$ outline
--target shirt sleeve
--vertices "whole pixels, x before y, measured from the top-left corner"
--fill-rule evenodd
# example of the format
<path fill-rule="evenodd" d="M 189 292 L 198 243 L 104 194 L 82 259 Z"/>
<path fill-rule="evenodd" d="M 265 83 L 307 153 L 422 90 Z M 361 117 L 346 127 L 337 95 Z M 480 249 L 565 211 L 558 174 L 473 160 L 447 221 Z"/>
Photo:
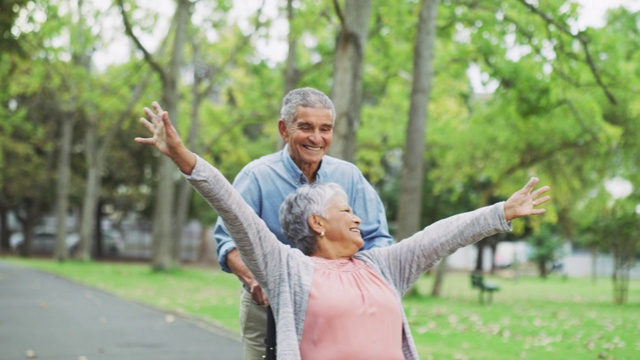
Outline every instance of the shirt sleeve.
<path fill-rule="evenodd" d="M 366 179 L 358 169 L 355 182 L 357 188 L 349 191 L 351 198 L 353 210 L 356 215 L 361 218 L 362 222 L 360 227 L 362 236 L 364 241 L 364 250 L 392 245 L 394 241 L 389 232 L 385 209 L 383 204 L 378 194 L 370 183 Z"/>
<path fill-rule="evenodd" d="M 237 176 L 233 183 L 233 187 L 238 191 L 245 202 L 260 216 L 261 209 L 259 200 L 257 183 L 252 173 L 244 169 L 237 175 Z M 236 248 L 236 245 L 231 237 L 222 217 L 219 217 L 214 228 L 213 233 L 215 239 L 218 245 L 216 249 L 218 257 L 218 261 L 222 270 L 231 274 L 231 270 L 229 267 L 226 260 L 227 254 Z"/>

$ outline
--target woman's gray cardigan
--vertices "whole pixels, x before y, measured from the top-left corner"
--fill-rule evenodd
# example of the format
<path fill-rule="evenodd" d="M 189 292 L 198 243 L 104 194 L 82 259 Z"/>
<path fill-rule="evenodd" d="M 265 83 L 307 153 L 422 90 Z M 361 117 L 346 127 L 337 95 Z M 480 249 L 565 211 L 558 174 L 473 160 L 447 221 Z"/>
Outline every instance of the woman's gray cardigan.
<path fill-rule="evenodd" d="M 277 360 L 301 359 L 299 351 L 310 288 L 314 272 L 314 264 L 310 258 L 298 250 L 283 244 L 270 232 L 266 225 L 245 202 L 220 172 L 198 156 L 192 175 L 185 176 L 190 183 L 222 217 L 236 245 L 243 260 L 260 285 L 265 291 L 271 305 L 277 325 Z M 474 243 L 488 236 L 511 230 L 510 223 L 506 222 L 503 202 L 473 211 L 453 216 L 437 222 L 408 238 L 388 247 L 358 252 L 354 257 L 364 262 L 378 273 L 396 293 L 398 304 L 402 310 L 401 297 L 418 278 L 438 261 L 460 248 Z M 419 359 L 417 354 L 406 316 L 403 310 L 403 352 L 406 359 Z"/>

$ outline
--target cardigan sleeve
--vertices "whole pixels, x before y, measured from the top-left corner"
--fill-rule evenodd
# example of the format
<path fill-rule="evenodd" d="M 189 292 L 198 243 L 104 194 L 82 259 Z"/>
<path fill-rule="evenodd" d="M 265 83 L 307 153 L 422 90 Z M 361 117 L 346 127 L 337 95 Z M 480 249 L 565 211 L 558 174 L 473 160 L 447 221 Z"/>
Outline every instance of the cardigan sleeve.
<path fill-rule="evenodd" d="M 232 237 L 243 260 L 260 285 L 270 294 L 273 290 L 278 277 L 266 275 L 278 273 L 290 247 L 281 243 L 263 221 L 232 186 L 220 171 L 200 157 L 196 155 L 196 165 L 191 175 L 182 174 L 192 186 L 218 213 L 222 217 L 227 228 Z"/>
<path fill-rule="evenodd" d="M 473 211 L 452 216 L 434 223 L 406 239 L 385 248 L 374 249 L 360 253 L 365 261 L 371 261 L 392 282 L 402 296 L 418 278 L 440 260 L 461 248 L 479 241 L 484 238 L 498 233 L 511 231 L 511 223 L 505 220 L 504 211 L 504 201 L 496 204 Z"/>

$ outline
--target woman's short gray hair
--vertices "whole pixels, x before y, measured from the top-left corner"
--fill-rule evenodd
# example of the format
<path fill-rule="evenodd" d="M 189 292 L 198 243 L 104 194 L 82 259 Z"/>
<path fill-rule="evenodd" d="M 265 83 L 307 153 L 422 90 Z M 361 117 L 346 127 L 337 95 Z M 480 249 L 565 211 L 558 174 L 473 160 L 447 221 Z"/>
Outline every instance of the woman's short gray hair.
<path fill-rule="evenodd" d="M 330 98 L 322 92 L 316 89 L 308 87 L 291 90 L 291 91 L 286 94 L 282 101 L 282 105 L 280 113 L 280 118 L 283 119 L 287 127 L 290 127 L 296 119 L 298 107 L 303 107 L 319 109 L 330 109 L 332 116 L 332 123 L 335 123 L 336 114 L 334 105 Z"/>
<path fill-rule="evenodd" d="M 348 199 L 346 193 L 341 186 L 335 183 L 316 183 L 312 185 L 303 185 L 294 192 L 289 194 L 285 199 L 279 210 L 279 219 L 283 232 L 293 247 L 297 248 L 307 255 L 313 254 L 317 248 L 317 234 L 309 227 L 307 218 L 312 214 L 324 216 L 326 213 L 329 201 L 333 196 L 340 196 L 346 200 Z"/>

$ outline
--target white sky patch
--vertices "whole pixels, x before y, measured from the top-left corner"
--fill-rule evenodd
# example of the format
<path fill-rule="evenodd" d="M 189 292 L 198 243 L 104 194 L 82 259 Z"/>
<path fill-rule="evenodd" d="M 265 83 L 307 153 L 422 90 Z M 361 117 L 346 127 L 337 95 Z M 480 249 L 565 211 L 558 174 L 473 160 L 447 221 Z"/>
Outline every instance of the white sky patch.
<path fill-rule="evenodd" d="M 132 51 L 131 44 L 124 32 L 124 28 L 119 10 L 116 6 L 109 7 L 112 3 L 101 0 L 92 0 L 94 8 L 98 8 L 104 16 L 103 23 L 99 25 L 105 38 L 105 47 L 97 49 L 94 58 L 94 63 L 99 71 L 103 71 L 108 65 L 126 62 Z M 260 57 L 267 59 L 272 63 L 282 62 L 286 57 L 286 35 L 289 28 L 284 14 L 280 14 L 278 0 L 265 0 L 265 6 L 261 17 L 273 20 L 266 38 L 269 40 L 256 42 L 256 49 Z M 588 26 L 595 27 L 600 27 L 604 25 L 604 15 L 607 9 L 617 7 L 622 5 L 631 10 L 640 10 L 640 0 L 577 0 L 580 5 L 579 11 L 580 17 L 576 26 L 581 30 Z M 161 20 L 158 27 L 150 34 L 137 33 L 141 41 L 152 53 L 157 47 L 167 31 L 175 6 L 173 0 L 138 0 L 138 6 L 159 11 Z M 257 11 L 263 0 L 242 0 L 237 2 L 230 16 L 243 30 L 250 30 L 252 26 L 249 22 L 248 18 Z M 473 87 L 477 92 L 493 92 L 498 85 L 493 82 L 483 83 L 478 67 L 472 65 L 467 72 Z M 509 55 L 517 58 L 531 49 L 518 49 L 518 51 Z"/>
<path fill-rule="evenodd" d="M 636 11 L 640 10 L 640 0 L 575 0 L 580 4 L 578 10 L 579 16 L 578 23 L 574 26 L 577 26 L 577 30 L 583 30 L 587 27 L 602 27 L 605 23 L 605 14 L 608 9 L 623 6 L 632 11 Z M 487 80 L 485 74 L 480 74 L 480 67 L 475 64 L 471 64 L 467 71 L 468 77 L 475 92 L 480 93 L 491 93 L 495 91 L 499 84 L 496 80 Z M 511 59 L 515 61 L 529 52 L 531 48 L 521 46 L 514 47 L 507 52 L 507 58 Z M 551 54 L 550 44 L 543 44 L 543 55 L 548 58 L 552 58 L 556 56 Z M 545 66 L 545 73 L 551 72 L 550 66 Z"/>
<path fill-rule="evenodd" d="M 615 178 L 605 181 L 605 189 L 609 192 L 613 199 L 619 199 L 624 198 L 630 195 L 633 191 L 633 185 L 627 180 L 623 178 L 619 177 L 615 177 Z"/>
<path fill-rule="evenodd" d="M 576 1 L 580 4 L 578 11 L 580 15 L 578 22 L 579 29 L 583 30 L 587 27 L 602 27 L 605 23 L 605 14 L 608 9 L 623 6 L 632 11 L 640 10 L 640 0 L 580 0 Z"/>
<path fill-rule="evenodd" d="M 106 46 L 97 48 L 93 58 L 94 64 L 98 71 L 104 71 L 108 65 L 125 63 L 130 57 L 133 50 L 131 42 L 125 32 L 121 13 L 117 5 L 108 3 L 100 0 L 92 0 L 92 6 L 100 11 L 103 17 L 100 26 L 102 30 L 102 36 L 106 40 L 102 43 Z M 138 0 L 138 6 L 145 9 L 153 9 L 159 13 L 159 21 L 152 34 L 133 31 L 148 51 L 154 52 L 167 32 L 170 25 L 171 18 L 175 10 L 175 6 L 173 0 Z M 129 10 L 127 14 L 131 23 L 135 24 L 134 15 Z"/>
<path fill-rule="evenodd" d="M 94 56 L 94 62 L 98 70 L 102 71 L 112 64 L 121 64 L 128 60 L 132 51 L 132 44 L 125 33 L 119 8 L 115 6 L 109 7 L 103 0 L 93 0 L 93 6 L 102 10 L 104 17 L 102 26 L 105 30 L 102 35 L 109 40 L 104 42 L 106 46 L 97 50 Z M 288 30 L 288 24 L 285 17 L 279 14 L 278 0 L 266 0 L 262 11 L 261 20 L 271 19 L 271 23 L 268 29 L 267 41 L 256 41 L 256 50 L 260 56 L 274 63 L 284 61 L 287 53 L 286 37 Z M 175 9 L 175 4 L 173 0 L 138 0 L 138 7 L 154 10 L 159 13 L 159 20 L 158 25 L 152 33 L 135 32 L 141 42 L 150 52 L 154 52 L 167 32 Z M 230 21 L 236 23 L 246 33 L 254 30 L 250 18 L 257 14 L 263 0 L 243 0 L 236 2 L 229 14 Z M 209 16 L 200 6 L 200 4 L 196 4 L 196 12 L 193 19 L 196 24 L 204 17 Z M 207 35 L 207 39 L 216 39 L 218 35 L 211 30 Z M 135 24 L 135 16 L 129 12 L 130 21 Z"/>

